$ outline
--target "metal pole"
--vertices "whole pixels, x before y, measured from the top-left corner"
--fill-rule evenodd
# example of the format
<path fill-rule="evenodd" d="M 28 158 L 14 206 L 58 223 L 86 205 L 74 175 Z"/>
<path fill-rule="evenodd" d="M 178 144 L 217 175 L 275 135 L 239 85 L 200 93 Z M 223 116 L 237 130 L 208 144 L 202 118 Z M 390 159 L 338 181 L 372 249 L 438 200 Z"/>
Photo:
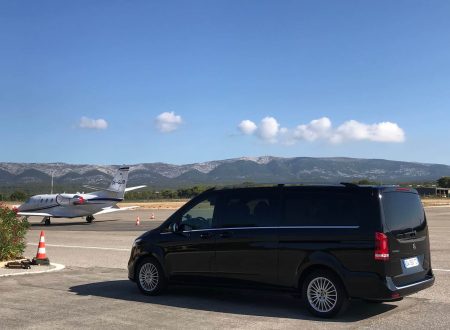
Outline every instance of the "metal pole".
<path fill-rule="evenodd" d="M 53 182 L 54 184 L 53 179 L 54 175 L 54 171 L 52 171 L 51 184 L 51 194 L 53 194 Z"/>

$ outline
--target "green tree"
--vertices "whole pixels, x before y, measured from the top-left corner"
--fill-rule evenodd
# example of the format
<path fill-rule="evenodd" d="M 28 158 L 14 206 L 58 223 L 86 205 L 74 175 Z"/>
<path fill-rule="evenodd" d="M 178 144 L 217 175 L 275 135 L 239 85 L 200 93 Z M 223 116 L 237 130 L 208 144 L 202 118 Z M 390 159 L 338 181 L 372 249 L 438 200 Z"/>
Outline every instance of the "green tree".
<path fill-rule="evenodd" d="M 450 188 L 450 177 L 446 176 L 447 177 L 442 177 L 439 179 L 437 181 L 438 186 L 444 188 Z"/>
<path fill-rule="evenodd" d="M 366 179 L 360 179 L 362 180 L 353 181 L 353 183 L 360 185 L 375 185 L 379 184 L 377 182 Z"/>
<path fill-rule="evenodd" d="M 20 191 L 14 191 L 10 196 L 10 200 L 13 201 L 25 201 L 27 199 L 27 195 L 24 192 Z"/>

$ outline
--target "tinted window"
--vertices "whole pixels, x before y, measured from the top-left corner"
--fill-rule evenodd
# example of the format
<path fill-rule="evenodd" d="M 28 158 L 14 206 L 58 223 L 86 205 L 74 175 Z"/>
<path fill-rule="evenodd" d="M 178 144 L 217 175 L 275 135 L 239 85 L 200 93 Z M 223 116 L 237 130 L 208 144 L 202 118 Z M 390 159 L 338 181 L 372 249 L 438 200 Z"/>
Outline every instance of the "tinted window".
<path fill-rule="evenodd" d="M 424 212 L 420 198 L 418 194 L 403 192 L 388 192 L 382 194 L 382 203 L 386 225 L 390 231 L 415 228 L 421 225 L 424 221 Z"/>
<path fill-rule="evenodd" d="M 325 193 L 291 193 L 286 195 L 285 199 L 283 225 L 286 226 L 352 226 L 359 225 L 360 219 L 364 218 L 364 207 L 359 198 L 351 194 L 337 193 Z"/>
<path fill-rule="evenodd" d="M 222 228 L 247 227 L 264 227 L 277 225 L 276 202 L 275 194 L 268 194 L 249 192 L 244 193 L 240 192 L 240 193 L 226 195 L 221 203 L 219 221 L 219 227 Z"/>
<path fill-rule="evenodd" d="M 198 203 L 191 208 L 187 211 L 182 214 L 181 219 L 181 226 L 182 230 L 188 231 L 190 230 L 207 229 L 211 228 L 213 223 L 215 204 L 215 197 L 211 197 Z"/>

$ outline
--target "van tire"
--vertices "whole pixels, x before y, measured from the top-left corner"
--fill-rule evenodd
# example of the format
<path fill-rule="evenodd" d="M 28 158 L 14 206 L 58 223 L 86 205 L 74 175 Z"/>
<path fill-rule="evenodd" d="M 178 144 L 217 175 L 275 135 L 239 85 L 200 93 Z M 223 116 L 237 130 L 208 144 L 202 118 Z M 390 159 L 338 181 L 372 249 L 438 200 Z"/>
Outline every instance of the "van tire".
<path fill-rule="evenodd" d="M 136 270 L 136 274 L 135 279 L 138 287 L 141 292 L 147 295 L 153 296 L 161 293 L 165 289 L 166 285 L 166 279 L 163 271 L 158 261 L 150 257 L 145 257 L 139 264 Z"/>
<path fill-rule="evenodd" d="M 314 315 L 323 318 L 331 318 L 344 311 L 348 304 L 348 299 L 347 294 L 341 281 L 336 274 L 328 270 L 322 269 L 318 269 L 307 275 L 302 284 L 302 298 L 309 312 Z"/>

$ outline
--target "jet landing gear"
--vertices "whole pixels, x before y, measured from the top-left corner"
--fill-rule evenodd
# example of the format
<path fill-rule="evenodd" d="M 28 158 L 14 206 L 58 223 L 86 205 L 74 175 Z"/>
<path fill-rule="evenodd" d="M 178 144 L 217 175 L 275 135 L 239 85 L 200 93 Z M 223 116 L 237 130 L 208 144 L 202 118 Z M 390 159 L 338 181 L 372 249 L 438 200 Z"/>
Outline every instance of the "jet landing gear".
<path fill-rule="evenodd" d="M 92 223 L 94 219 L 95 219 L 93 215 L 90 215 L 86 217 L 86 222 L 88 223 Z"/>
<path fill-rule="evenodd" d="M 43 223 L 47 226 L 49 226 L 51 223 L 50 217 L 44 217 L 42 221 L 40 222 Z"/>

